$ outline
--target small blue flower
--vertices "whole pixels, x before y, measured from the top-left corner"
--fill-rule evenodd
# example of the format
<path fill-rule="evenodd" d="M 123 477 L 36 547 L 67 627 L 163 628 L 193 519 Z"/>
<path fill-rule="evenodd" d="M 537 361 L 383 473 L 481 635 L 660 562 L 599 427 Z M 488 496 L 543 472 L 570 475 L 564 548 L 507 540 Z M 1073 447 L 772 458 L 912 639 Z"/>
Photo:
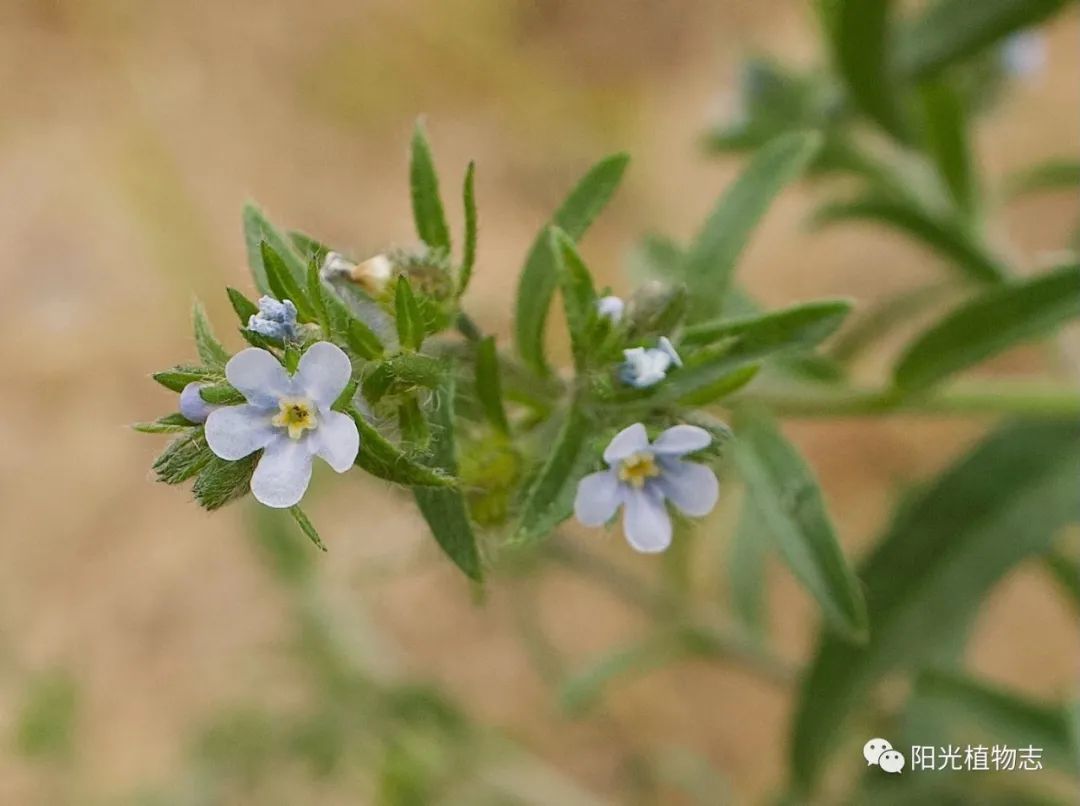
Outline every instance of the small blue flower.
<path fill-rule="evenodd" d="M 201 396 L 200 390 L 209 384 L 198 382 L 191 382 L 185 386 L 180 395 L 180 413 L 189 421 L 195 423 L 204 423 L 209 415 L 217 406 L 206 402 Z"/>
<path fill-rule="evenodd" d="M 623 351 L 625 360 L 620 369 L 620 377 L 624 383 L 639 389 L 651 387 L 664 379 L 671 366 L 682 367 L 682 361 L 667 337 L 660 337 L 657 348 L 631 348 Z"/>
<path fill-rule="evenodd" d="M 701 517 L 712 511 L 718 498 L 719 482 L 709 467 L 682 459 L 686 454 L 705 448 L 711 443 L 711 437 L 707 431 L 696 426 L 680 425 L 669 428 L 650 444 L 644 425 L 637 423 L 616 434 L 602 455 L 609 468 L 586 476 L 579 482 L 574 507 L 577 520 L 587 526 L 600 526 L 609 521 L 621 506 L 625 508 L 623 522 L 624 533 L 632 548 L 644 553 L 663 552 L 672 540 L 672 523 L 664 501 L 669 500 L 686 516 Z"/>
<path fill-rule="evenodd" d="M 251 481 L 251 492 L 260 503 L 273 508 L 288 508 L 299 502 L 310 481 L 314 456 L 319 456 L 340 474 L 352 467 L 359 450 L 359 435 L 355 422 L 348 415 L 332 410 L 331 406 L 349 383 L 352 369 L 349 359 L 340 348 L 330 342 L 316 342 L 301 357 L 296 373 L 290 377 L 276 358 L 266 350 L 251 347 L 238 353 L 225 365 L 226 379 L 248 400 L 246 404 L 218 407 L 208 415 L 205 427 L 207 443 L 214 454 L 228 461 L 238 460 L 263 449 Z"/>
<path fill-rule="evenodd" d="M 620 298 L 613 295 L 609 295 L 599 299 L 596 304 L 596 308 L 599 315 L 610 320 L 613 324 L 617 324 L 622 318 L 625 308 L 625 302 Z"/>
<path fill-rule="evenodd" d="M 263 296 L 258 300 L 259 312 L 249 317 L 248 329 L 265 337 L 282 341 L 296 341 L 298 337 L 297 311 L 293 303 L 289 300 L 279 301 L 269 296 Z"/>

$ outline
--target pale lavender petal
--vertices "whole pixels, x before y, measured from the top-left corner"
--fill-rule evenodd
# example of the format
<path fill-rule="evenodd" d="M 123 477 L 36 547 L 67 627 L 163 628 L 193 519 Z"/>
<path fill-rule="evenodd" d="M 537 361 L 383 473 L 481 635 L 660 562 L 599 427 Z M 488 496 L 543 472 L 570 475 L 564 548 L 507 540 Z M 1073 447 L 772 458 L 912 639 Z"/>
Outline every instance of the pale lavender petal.
<path fill-rule="evenodd" d="M 312 345 L 301 358 L 294 379 L 295 385 L 321 406 L 329 408 L 349 383 L 352 369 L 348 356 L 335 344 L 323 341 Z"/>
<path fill-rule="evenodd" d="M 668 338 L 661 336 L 658 341 L 658 349 L 669 358 L 671 363 L 678 367 L 682 367 L 683 363 L 671 342 Z"/>
<path fill-rule="evenodd" d="M 308 437 L 310 451 L 324 460 L 338 473 L 343 473 L 353 466 L 359 450 L 359 432 L 353 419 L 344 413 L 328 410 L 320 411 L 318 426 Z"/>
<path fill-rule="evenodd" d="M 251 405 L 243 405 L 219 407 L 210 413 L 205 424 L 205 437 L 212 452 L 220 458 L 230 461 L 238 460 L 264 447 L 275 437 L 276 433 L 271 423 L 271 417 L 266 411 Z"/>
<path fill-rule="evenodd" d="M 649 445 L 646 430 L 643 424 L 637 422 L 619 432 L 611 441 L 603 453 L 604 461 L 612 465 L 637 452 L 648 449 Z"/>
<path fill-rule="evenodd" d="M 632 547 L 641 553 L 655 553 L 664 551 L 670 545 L 672 537 L 672 524 L 664 503 L 663 496 L 654 488 L 648 486 L 642 489 L 626 488 L 623 522 L 625 536 Z"/>
<path fill-rule="evenodd" d="M 601 526 L 613 517 L 622 501 L 617 475 L 614 470 L 607 470 L 586 475 L 578 484 L 574 506 L 575 518 L 585 526 Z"/>
<path fill-rule="evenodd" d="M 180 395 L 179 409 L 181 414 L 190 422 L 199 423 L 205 422 L 208 416 L 217 406 L 208 403 L 202 399 L 200 391 L 206 384 L 199 382 L 191 382 L 185 386 Z"/>
<path fill-rule="evenodd" d="M 712 438 L 708 431 L 700 427 L 688 425 L 676 425 L 664 431 L 652 444 L 652 449 L 656 454 L 674 456 L 678 456 L 705 448 L 712 442 Z"/>
<path fill-rule="evenodd" d="M 266 506 L 274 508 L 288 508 L 298 503 L 306 490 L 312 473 L 312 455 L 304 440 L 294 440 L 280 434 L 267 445 L 251 479 L 251 490 L 255 498 Z"/>
<path fill-rule="evenodd" d="M 680 510 L 687 516 L 702 517 L 708 514 L 714 507 L 718 499 L 719 486 L 717 477 L 711 469 L 704 465 L 672 458 L 664 458 L 661 465 L 662 473 L 656 483 L 663 494 Z"/>
<path fill-rule="evenodd" d="M 226 365 L 226 377 L 230 384 L 242 393 L 249 403 L 265 408 L 276 408 L 278 399 L 292 394 L 292 385 L 284 368 L 271 353 L 263 349 L 251 347 L 241 351 L 232 357 Z"/>
<path fill-rule="evenodd" d="M 618 323 L 622 318 L 625 307 L 624 301 L 618 297 L 613 295 L 609 295 L 599 299 L 596 304 L 597 311 L 600 316 L 608 318 L 613 323 Z"/>

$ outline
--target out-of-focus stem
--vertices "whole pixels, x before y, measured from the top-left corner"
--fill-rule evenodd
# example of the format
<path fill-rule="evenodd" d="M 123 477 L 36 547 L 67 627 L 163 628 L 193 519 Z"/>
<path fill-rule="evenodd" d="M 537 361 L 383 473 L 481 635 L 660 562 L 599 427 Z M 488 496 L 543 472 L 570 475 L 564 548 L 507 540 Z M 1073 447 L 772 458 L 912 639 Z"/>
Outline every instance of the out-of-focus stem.
<path fill-rule="evenodd" d="M 902 415 L 996 415 L 1059 418 L 1080 416 L 1080 389 L 1073 386 L 998 382 L 994 383 L 957 385 L 948 389 L 913 396 L 899 396 L 893 391 L 844 388 L 779 389 L 748 392 L 733 398 L 736 402 L 764 406 L 780 416 L 801 417 L 879 416 Z"/>
<path fill-rule="evenodd" d="M 721 623 L 718 614 L 704 607 L 685 604 L 664 591 L 659 590 L 591 553 L 585 552 L 570 543 L 553 538 L 549 546 L 548 555 L 568 569 L 601 583 L 611 593 L 654 618 L 676 620 L 685 627 L 685 634 L 692 634 L 694 652 L 736 663 L 766 680 L 781 686 L 791 685 L 797 675 L 797 669 L 790 663 L 772 653 L 752 639 L 741 635 Z"/>

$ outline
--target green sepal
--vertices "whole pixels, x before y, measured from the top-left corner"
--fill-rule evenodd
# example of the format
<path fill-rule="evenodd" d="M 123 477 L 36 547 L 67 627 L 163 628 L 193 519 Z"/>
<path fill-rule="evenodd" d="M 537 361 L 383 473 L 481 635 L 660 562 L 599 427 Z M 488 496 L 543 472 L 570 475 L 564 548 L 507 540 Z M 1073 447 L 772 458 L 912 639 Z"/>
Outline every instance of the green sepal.
<path fill-rule="evenodd" d="M 227 293 L 230 303 L 240 322 L 241 328 L 247 328 L 250 318 L 258 313 L 259 309 L 257 305 L 249 299 L 241 292 L 231 287 L 227 287 Z"/>
<path fill-rule="evenodd" d="M 411 147 L 410 172 L 411 197 L 414 221 L 418 235 L 428 246 L 449 253 L 451 249 L 450 235 L 439 193 L 438 179 L 425 129 L 422 121 L 418 120 L 415 126 Z"/>
<path fill-rule="evenodd" d="M 395 319 L 399 340 L 403 348 L 417 350 L 421 347 L 425 334 L 425 324 L 419 306 L 408 279 L 404 276 L 399 276 L 396 281 L 395 296 Z"/>
<path fill-rule="evenodd" d="M 132 425 L 133 430 L 143 433 L 155 434 L 160 433 L 182 433 L 199 425 L 188 420 L 181 413 L 174 413 L 162 417 L 152 422 L 142 422 Z"/>
<path fill-rule="evenodd" d="M 300 281 L 294 277 L 282 256 L 265 240 L 260 245 L 263 260 L 271 290 L 279 301 L 289 300 L 296 306 L 298 318 L 306 322 L 318 321 L 317 313 L 308 299 L 302 283 L 306 284 L 307 269 L 306 265 Z"/>
<path fill-rule="evenodd" d="M 428 467 L 417 462 L 388 440 L 353 407 L 345 412 L 351 416 L 356 424 L 361 438 L 361 446 L 355 464 L 373 475 L 384 480 L 404 485 L 415 486 L 447 487 L 455 485 L 457 479 L 434 468 Z"/>
<path fill-rule="evenodd" d="M 153 469 L 158 480 L 167 484 L 178 484 L 194 476 L 202 470 L 214 456 L 207 445 L 201 428 L 199 430 L 180 437 L 172 442 L 154 462 Z"/>
<path fill-rule="evenodd" d="M 195 340 L 198 354 L 202 362 L 206 365 L 214 368 L 223 367 L 230 357 L 228 353 L 215 336 L 209 322 L 204 308 L 200 302 L 196 300 L 193 304 L 192 313 L 192 320 Z"/>
<path fill-rule="evenodd" d="M 227 383 L 223 382 L 202 387 L 199 391 L 200 396 L 205 402 L 216 405 L 235 405 L 245 403 L 246 399 L 243 394 Z"/>
<path fill-rule="evenodd" d="M 170 390 L 179 393 L 190 383 L 197 382 L 213 384 L 224 379 L 223 372 L 219 369 L 190 365 L 179 365 L 171 369 L 155 373 L 152 376 L 155 381 Z"/>
<path fill-rule="evenodd" d="M 321 539 L 317 531 L 305 513 L 297 504 L 288 509 L 289 513 L 303 532 L 319 550 L 326 552 L 327 548 Z"/>
<path fill-rule="evenodd" d="M 212 454 L 208 463 L 195 480 L 192 490 L 196 501 L 208 511 L 216 510 L 226 504 L 247 494 L 250 488 L 250 481 L 259 458 L 262 454 L 261 451 L 236 461 L 226 461 Z"/>

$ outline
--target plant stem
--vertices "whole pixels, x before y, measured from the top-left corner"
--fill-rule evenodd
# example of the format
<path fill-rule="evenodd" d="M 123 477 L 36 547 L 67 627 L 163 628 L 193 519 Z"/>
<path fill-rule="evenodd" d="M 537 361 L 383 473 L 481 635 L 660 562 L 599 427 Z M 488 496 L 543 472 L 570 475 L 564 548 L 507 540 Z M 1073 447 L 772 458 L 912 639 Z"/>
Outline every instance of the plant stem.
<path fill-rule="evenodd" d="M 695 653 L 735 662 L 769 682 L 785 688 L 795 680 L 798 670 L 790 663 L 772 653 L 755 640 L 743 636 L 719 623 L 720 619 L 715 611 L 702 607 L 686 607 L 667 593 L 655 588 L 593 554 L 583 551 L 572 544 L 553 538 L 549 543 L 548 556 L 569 569 L 604 585 L 612 594 L 656 619 L 678 620 L 693 634 L 693 646 Z"/>
<path fill-rule="evenodd" d="M 853 388 L 830 388 L 766 390 L 741 394 L 734 398 L 737 402 L 763 406 L 782 416 L 797 417 L 886 416 L 903 414 L 924 415 L 997 415 L 1060 418 L 1080 416 L 1080 388 L 1062 385 L 1006 383 L 964 384 L 940 391 L 914 396 L 901 396 L 890 390 L 873 390 Z"/>

